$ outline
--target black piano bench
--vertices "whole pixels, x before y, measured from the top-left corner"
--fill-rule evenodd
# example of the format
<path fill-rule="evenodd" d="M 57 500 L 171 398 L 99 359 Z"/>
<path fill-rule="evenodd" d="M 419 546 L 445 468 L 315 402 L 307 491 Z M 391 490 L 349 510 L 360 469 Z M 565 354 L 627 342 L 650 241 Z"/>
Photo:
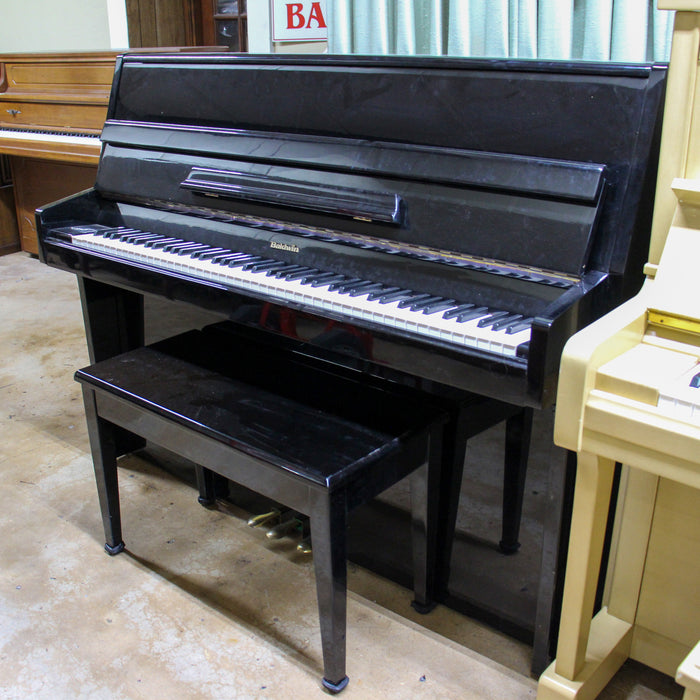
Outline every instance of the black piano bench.
<path fill-rule="evenodd" d="M 159 444 L 209 470 L 309 516 L 323 651 L 324 687 L 335 693 L 347 686 L 346 665 L 346 525 L 348 512 L 371 499 L 404 477 L 411 475 L 415 607 L 427 610 L 432 602 L 437 500 L 437 478 L 442 415 L 425 400 L 354 383 L 351 404 L 367 406 L 374 425 L 348 418 L 344 404 L 349 393 L 333 384 L 349 382 L 326 371 L 305 378 L 306 388 L 291 398 L 258 386 L 249 366 L 242 370 L 245 381 L 235 375 L 235 368 L 225 374 L 155 345 L 134 350 L 77 371 L 76 376 L 82 387 L 107 551 L 113 555 L 123 550 L 118 490 L 117 457 L 124 431 Z M 278 374 L 287 360 L 281 355 L 273 371 Z M 198 345 L 196 333 L 186 335 L 190 346 Z M 336 406 L 323 405 L 334 394 Z M 311 387 L 322 386 L 321 400 Z M 229 357 L 228 368 L 241 364 Z M 304 393 L 315 398 L 310 402 L 302 400 Z M 358 410 L 348 408 L 354 419 Z"/>

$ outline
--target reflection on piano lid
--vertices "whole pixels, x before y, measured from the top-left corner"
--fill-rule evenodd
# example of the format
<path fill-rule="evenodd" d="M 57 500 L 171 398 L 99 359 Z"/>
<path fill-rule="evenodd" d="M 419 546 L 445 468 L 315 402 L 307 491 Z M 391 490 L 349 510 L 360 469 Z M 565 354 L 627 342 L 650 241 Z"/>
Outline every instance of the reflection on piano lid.
<path fill-rule="evenodd" d="M 233 318 L 246 300 L 269 302 L 356 327 L 380 340 L 384 355 L 366 355 L 367 372 L 375 366 L 523 405 L 541 406 L 553 400 L 561 347 L 572 332 L 635 289 L 636 252 L 647 245 L 650 219 L 649 193 L 653 184 L 664 70 L 660 68 L 455 59 L 193 55 L 189 56 L 127 56 L 119 61 L 107 119 L 102 134 L 103 150 L 94 190 L 41 210 L 41 257 L 45 262 L 99 282 L 186 301 Z M 102 234 L 103 228 L 135 230 L 132 235 Z M 601 117 L 614 113 L 615 123 Z"/>

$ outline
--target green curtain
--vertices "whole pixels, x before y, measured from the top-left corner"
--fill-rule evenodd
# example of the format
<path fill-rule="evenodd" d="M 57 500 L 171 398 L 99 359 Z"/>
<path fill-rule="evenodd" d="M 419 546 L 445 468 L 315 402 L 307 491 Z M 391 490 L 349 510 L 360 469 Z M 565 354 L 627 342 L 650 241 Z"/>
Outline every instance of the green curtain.
<path fill-rule="evenodd" d="M 672 12 L 656 10 L 656 0 L 327 0 L 330 53 L 379 54 L 417 54 L 633 62 L 668 61 L 673 19 Z"/>

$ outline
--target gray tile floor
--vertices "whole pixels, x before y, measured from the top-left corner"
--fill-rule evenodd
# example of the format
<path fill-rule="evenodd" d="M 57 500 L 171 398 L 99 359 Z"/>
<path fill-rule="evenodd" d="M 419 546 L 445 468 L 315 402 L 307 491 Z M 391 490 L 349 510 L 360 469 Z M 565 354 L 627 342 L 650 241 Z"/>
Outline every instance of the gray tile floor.
<path fill-rule="evenodd" d="M 311 561 L 286 540 L 272 542 L 244 525 L 248 514 L 231 509 L 207 510 L 198 505 L 192 489 L 152 463 L 136 456 L 122 460 L 120 472 L 127 552 L 113 559 L 104 553 L 102 532 L 78 385 L 72 379 L 73 370 L 88 363 L 75 278 L 50 269 L 22 252 L 0 258 L 0 466 L 4 475 L 0 483 L 0 698 L 213 698 L 322 697 L 320 644 Z M 348 674 L 351 679 L 344 698 L 535 698 L 537 684 L 529 676 L 530 648 L 442 606 L 426 617 L 412 612 L 409 591 L 351 564 L 349 577 Z M 601 697 L 610 699 L 680 697 L 681 689 L 664 677 L 629 662 Z"/>

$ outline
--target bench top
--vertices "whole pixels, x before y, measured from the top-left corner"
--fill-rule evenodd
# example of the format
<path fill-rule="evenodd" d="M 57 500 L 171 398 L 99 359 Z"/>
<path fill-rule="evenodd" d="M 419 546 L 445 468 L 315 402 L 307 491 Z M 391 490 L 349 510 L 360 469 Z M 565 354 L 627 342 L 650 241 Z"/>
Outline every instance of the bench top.
<path fill-rule="evenodd" d="M 257 458 L 325 486 L 342 481 L 357 470 L 399 449 L 406 440 L 427 428 L 439 419 L 439 414 L 422 406 L 417 412 L 408 411 L 405 397 L 382 397 L 382 401 L 389 401 L 389 409 L 394 403 L 397 416 L 406 415 L 404 420 L 393 418 L 389 429 L 365 425 L 300 401 L 279 395 L 236 377 L 226 376 L 163 351 L 156 346 L 140 348 L 76 371 L 75 380 L 171 420 Z M 189 334 L 189 344 L 197 335 Z"/>

